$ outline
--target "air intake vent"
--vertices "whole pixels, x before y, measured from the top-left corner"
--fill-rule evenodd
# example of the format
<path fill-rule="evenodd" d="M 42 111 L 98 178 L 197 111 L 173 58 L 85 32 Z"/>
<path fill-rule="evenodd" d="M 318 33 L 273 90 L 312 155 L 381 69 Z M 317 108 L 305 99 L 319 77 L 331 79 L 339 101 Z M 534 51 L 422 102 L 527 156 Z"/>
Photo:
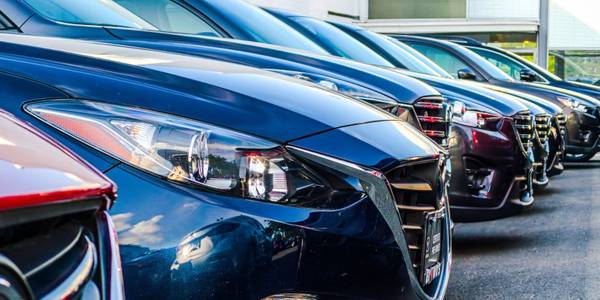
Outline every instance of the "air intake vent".
<path fill-rule="evenodd" d="M 534 130 L 533 126 L 534 126 L 533 116 L 527 111 L 516 113 L 513 117 L 515 123 L 515 127 L 519 135 L 521 146 L 526 153 L 532 145 L 531 142 L 534 134 Z"/>
<path fill-rule="evenodd" d="M 397 168 L 386 174 L 392 188 L 397 207 L 400 213 L 414 270 L 424 286 L 431 282 L 431 274 L 436 274 L 436 268 L 440 267 L 440 259 L 439 246 L 433 248 L 427 244 L 427 231 L 431 232 L 431 224 L 432 216 L 445 217 L 445 196 L 446 183 L 442 181 L 447 177 L 439 175 L 444 171 L 437 159 L 432 159 Z M 442 235 L 441 233 L 429 238 L 438 242 Z"/>
<path fill-rule="evenodd" d="M 559 128 L 562 135 L 566 134 L 566 125 L 567 121 L 565 115 L 562 113 L 560 113 L 556 115 L 556 121 L 558 125 L 558 129 Z"/>
<path fill-rule="evenodd" d="M 414 105 L 417 116 L 423 132 L 435 141 L 442 146 L 447 146 L 447 142 L 449 127 L 449 107 L 446 100 L 442 97 L 424 97 L 416 102 Z"/>

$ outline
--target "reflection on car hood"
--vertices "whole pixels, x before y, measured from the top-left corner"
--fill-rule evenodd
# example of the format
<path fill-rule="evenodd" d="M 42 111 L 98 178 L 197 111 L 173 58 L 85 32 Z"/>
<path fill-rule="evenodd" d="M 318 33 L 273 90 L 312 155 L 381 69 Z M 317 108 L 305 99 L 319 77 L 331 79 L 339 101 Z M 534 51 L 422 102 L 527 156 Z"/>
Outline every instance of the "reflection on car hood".
<path fill-rule="evenodd" d="M 523 104 L 527 106 L 532 113 L 537 114 L 544 113 L 548 113 L 552 115 L 555 115 L 562 112 L 562 109 L 557 105 L 547 100 L 537 96 L 530 94 L 511 89 L 488 84 L 481 83 L 480 85 L 493 90 L 513 96 L 519 99 Z"/>
<path fill-rule="evenodd" d="M 353 162 L 360 165 L 385 172 L 401 163 L 421 158 L 439 155 L 442 151 L 436 143 L 422 134 L 416 129 L 404 122 L 396 120 L 363 124 L 341 128 L 292 142 L 291 145 L 340 159 Z"/>
<path fill-rule="evenodd" d="M 288 141 L 343 126 L 368 122 L 394 119 L 390 115 L 371 106 L 299 80 L 249 67 L 207 59 L 105 44 L 74 40 L 5 34 L 0 36 L 0 70 L 18 74 L 58 87 L 74 97 L 90 99 L 125 105 L 137 106 L 182 116 L 255 135 L 279 142 Z"/>
<path fill-rule="evenodd" d="M 511 96 L 489 90 L 475 84 L 469 82 L 450 79 L 405 71 L 401 71 L 414 77 L 422 80 L 437 89 L 445 96 L 451 99 L 461 100 L 469 109 L 494 112 L 506 116 L 510 116 L 527 109 L 527 107 L 517 99 Z"/>
<path fill-rule="evenodd" d="M 333 56 L 326 56 L 274 45 L 245 41 L 208 37 L 184 35 L 160 32 L 134 30 L 122 28 L 106 28 L 114 35 L 123 40 L 109 42 L 133 46 L 205 57 L 211 57 L 261 68 L 273 68 L 272 63 L 280 64 L 284 63 L 291 65 L 298 64 L 318 69 L 321 74 L 356 83 L 365 87 L 370 88 L 404 103 L 413 103 L 423 96 L 440 95 L 434 89 L 419 81 L 387 69 Z M 245 52 L 254 54 L 252 58 L 240 57 L 235 53 Z M 212 54 L 207 53 L 206 47 L 213 47 Z M 213 53 L 215 48 L 219 50 L 218 56 Z"/>
<path fill-rule="evenodd" d="M 600 100 L 594 98 L 580 93 L 565 89 L 536 83 L 517 82 L 515 83 L 511 83 L 523 91 L 527 92 L 529 90 L 547 94 L 555 98 L 560 97 L 570 97 L 575 99 L 579 101 L 588 106 L 595 107 L 600 107 Z"/>

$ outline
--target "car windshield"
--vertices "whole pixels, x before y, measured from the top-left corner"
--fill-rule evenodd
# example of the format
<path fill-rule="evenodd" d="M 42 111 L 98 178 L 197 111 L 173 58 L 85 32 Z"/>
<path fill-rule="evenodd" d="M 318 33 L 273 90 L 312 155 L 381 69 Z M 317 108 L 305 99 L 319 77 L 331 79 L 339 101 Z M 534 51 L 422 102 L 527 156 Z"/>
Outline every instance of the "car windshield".
<path fill-rule="evenodd" d="M 497 80 L 512 82 L 515 81 L 514 79 L 491 63 L 484 58 L 472 51 L 460 45 L 455 46 L 462 51 L 459 51 L 465 56 L 472 61 L 478 66 L 484 70 L 492 77 Z"/>
<path fill-rule="evenodd" d="M 236 20 L 241 28 L 245 30 L 247 34 L 251 35 L 254 41 L 294 48 L 322 54 L 329 54 L 315 43 L 280 20 L 260 8 L 243 1 L 229 0 L 231 1 L 216 0 L 212 1 L 206 1 L 220 11 L 228 15 L 228 18 Z"/>
<path fill-rule="evenodd" d="M 158 29 L 113 1 L 109 0 L 88 0 L 84 1 L 78 0 L 23 0 L 33 8 L 41 15 L 49 19 L 61 22 L 90 25 L 98 25 L 127 27 L 139 29 L 154 30 Z"/>
<path fill-rule="evenodd" d="M 441 76 L 437 72 L 422 62 L 404 49 L 399 47 L 391 41 L 386 37 L 380 34 L 371 31 L 365 30 L 360 30 L 360 34 L 371 41 L 372 43 L 376 44 L 388 54 L 399 62 L 407 69 L 414 72 L 426 74 L 436 76 Z"/>
<path fill-rule="evenodd" d="M 216 30 L 208 23 L 197 15 L 176 2 L 171 0 L 112 0 L 143 19 L 157 28 L 161 31 L 189 34 L 196 34 L 210 36 L 222 37 L 222 34 Z"/>
<path fill-rule="evenodd" d="M 328 23 L 320 20 L 308 17 L 294 17 L 293 20 L 309 31 L 322 43 L 328 47 L 337 51 L 340 56 L 364 63 L 381 66 L 390 67 L 395 67 L 391 63 L 371 49 L 343 31 Z"/>
<path fill-rule="evenodd" d="M 427 57 L 420 52 L 402 42 L 399 41 L 391 37 L 388 37 L 388 41 L 389 40 L 396 45 L 411 54 L 417 59 L 432 69 L 441 76 L 450 79 L 454 77 L 444 69 Z"/>

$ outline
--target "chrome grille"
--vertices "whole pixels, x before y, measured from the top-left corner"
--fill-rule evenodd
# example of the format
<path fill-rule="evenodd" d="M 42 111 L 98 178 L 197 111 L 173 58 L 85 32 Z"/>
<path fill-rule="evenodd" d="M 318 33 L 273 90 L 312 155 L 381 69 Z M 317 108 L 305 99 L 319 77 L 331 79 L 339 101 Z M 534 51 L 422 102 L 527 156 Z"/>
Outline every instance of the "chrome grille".
<path fill-rule="evenodd" d="M 422 131 L 439 144 L 443 146 L 447 146 L 448 133 L 449 129 L 449 107 L 446 100 L 442 97 L 431 96 L 422 98 L 415 103 L 414 106 Z"/>
<path fill-rule="evenodd" d="M 539 114 L 535 116 L 535 125 L 537 136 L 538 137 L 540 142 L 543 143 L 547 141 L 549 136 L 552 125 L 551 119 L 552 120 L 551 116 L 547 114 Z"/>
<path fill-rule="evenodd" d="M 560 131 L 563 136 L 566 132 L 566 125 L 567 121 L 565 115 L 562 113 L 560 113 L 556 115 L 556 121 L 560 130 Z"/>
<path fill-rule="evenodd" d="M 395 169 L 385 174 L 390 183 L 391 187 L 401 218 L 406 240 L 410 253 L 410 258 L 412 262 L 415 274 L 421 274 L 423 267 L 423 249 L 425 233 L 424 229 L 426 220 L 426 214 L 432 212 L 443 212 L 446 204 L 446 191 L 447 185 L 445 171 L 438 159 L 430 159 L 409 164 Z"/>
<path fill-rule="evenodd" d="M 114 271 L 106 268 L 105 263 L 109 263 L 113 260 L 100 260 L 98 246 L 102 247 L 102 253 L 111 250 L 101 244 L 107 240 L 102 238 L 99 231 L 105 225 L 102 220 L 96 218 L 95 210 L 102 204 L 103 199 L 91 199 L 86 201 L 68 203 L 57 206 L 44 206 L 5 212 L 0 212 L 0 257 L 4 257 L 19 270 L 19 281 L 26 283 L 34 299 L 77 299 L 100 293 L 103 287 L 107 287 L 102 274 L 110 274 Z"/>
<path fill-rule="evenodd" d="M 533 137 L 534 133 L 534 123 L 533 116 L 527 111 L 523 111 L 518 113 L 513 116 L 514 124 L 519 136 L 519 140 L 522 147 L 526 153 L 532 145 L 531 141 Z"/>

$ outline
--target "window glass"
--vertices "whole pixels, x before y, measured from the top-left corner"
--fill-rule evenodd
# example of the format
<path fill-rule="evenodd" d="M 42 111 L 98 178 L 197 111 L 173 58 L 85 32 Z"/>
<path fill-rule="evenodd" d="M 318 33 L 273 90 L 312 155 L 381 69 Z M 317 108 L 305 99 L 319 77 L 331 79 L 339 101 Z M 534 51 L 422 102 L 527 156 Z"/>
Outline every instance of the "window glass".
<path fill-rule="evenodd" d="M 413 19 L 436 18 L 466 18 L 467 10 L 467 0 L 369 0 L 369 19 Z"/>
<path fill-rule="evenodd" d="M 478 48 L 470 48 L 471 50 L 480 55 L 486 59 L 491 63 L 497 67 L 516 80 L 520 80 L 520 74 L 521 70 L 525 69 L 529 69 L 526 65 L 521 64 L 516 61 L 505 56 L 497 53 L 482 49 Z M 538 81 L 540 80 L 538 75 Z"/>
<path fill-rule="evenodd" d="M 223 36 L 200 17 L 195 14 L 184 7 L 170 0 L 113 0 L 117 3 L 162 31 L 190 34 L 197 34 L 213 36 Z"/>
<path fill-rule="evenodd" d="M 370 48 L 346 33 L 338 28 L 324 21 L 308 17 L 296 17 L 292 19 L 311 33 L 317 39 L 331 49 L 335 49 L 338 55 L 347 58 L 364 63 L 381 66 L 394 67 L 391 63 Z"/>
<path fill-rule="evenodd" d="M 0 13 L 0 30 L 14 29 L 14 25 L 9 20 L 1 11 Z"/>
<path fill-rule="evenodd" d="M 390 38 L 374 32 L 366 30 L 360 30 L 361 34 L 368 38 L 371 42 L 376 44 L 380 47 L 389 55 L 395 59 L 402 64 L 405 69 L 415 72 L 420 73 L 426 74 L 434 76 L 441 76 L 438 73 L 422 62 L 413 55 L 390 40 Z"/>
<path fill-rule="evenodd" d="M 156 30 L 156 28 L 119 5 L 110 0 L 88 0 L 84 1 L 78 0 L 23 0 L 35 9 L 38 13 L 47 18 L 57 21 L 70 23 L 94 25 L 104 25 L 128 27 L 142 29 Z"/>
<path fill-rule="evenodd" d="M 315 43 L 280 20 L 258 7 L 250 4 L 244 1 L 230 0 L 226 1 L 220 0 L 204 0 L 215 7 L 229 18 L 233 20 L 251 36 L 253 41 L 266 43 L 304 50 L 321 54 L 329 54 Z"/>
<path fill-rule="evenodd" d="M 417 43 L 407 43 L 409 44 L 425 56 L 430 59 L 444 69 L 449 73 L 456 79 L 458 79 L 458 71 L 462 69 L 471 69 L 463 61 L 451 53 L 445 50 L 439 48 L 421 44 Z"/>
<path fill-rule="evenodd" d="M 389 40 L 399 47 L 403 49 L 411 54 L 416 58 L 433 70 L 438 74 L 443 77 L 448 78 L 454 78 L 447 71 L 428 58 L 420 52 L 416 50 L 410 46 L 391 37 L 388 37 Z"/>

